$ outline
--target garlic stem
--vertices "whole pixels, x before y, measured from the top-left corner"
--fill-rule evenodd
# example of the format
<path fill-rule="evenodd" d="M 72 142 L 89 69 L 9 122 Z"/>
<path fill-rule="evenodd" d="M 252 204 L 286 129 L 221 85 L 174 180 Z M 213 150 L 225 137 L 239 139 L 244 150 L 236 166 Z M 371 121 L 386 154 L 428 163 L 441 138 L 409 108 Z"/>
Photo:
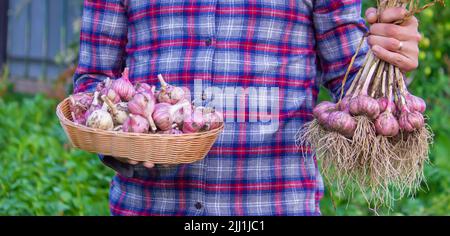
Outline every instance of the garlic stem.
<path fill-rule="evenodd" d="M 158 74 L 158 79 L 161 84 L 163 90 L 165 90 L 168 85 L 165 81 L 163 76 L 160 74 Z"/>
<path fill-rule="evenodd" d="M 400 74 L 399 76 L 399 69 L 396 67 L 394 67 L 394 77 L 396 81 L 397 86 L 399 91 L 398 96 L 399 96 L 398 99 L 401 103 L 402 106 L 405 106 L 406 104 L 405 98 L 404 95 L 405 95 L 402 87 L 402 78 Z"/>
<path fill-rule="evenodd" d="M 342 81 L 341 90 L 339 101 L 338 103 L 340 103 L 344 95 L 344 90 L 346 82 L 348 78 L 348 76 L 352 68 L 356 58 L 359 52 L 362 47 L 365 37 L 364 35 L 361 39 L 359 44 L 356 50 L 356 51 L 352 57 L 349 65 Z"/>
<path fill-rule="evenodd" d="M 395 83 L 394 78 L 395 80 L 394 75 L 395 77 L 394 72 L 394 66 L 391 64 L 389 64 L 388 71 L 388 79 L 390 80 L 388 80 L 390 84 L 390 89 L 391 89 L 394 94 L 395 92 L 394 90 L 396 87 Z"/>
<path fill-rule="evenodd" d="M 386 97 L 386 71 L 383 71 L 382 80 L 381 93 L 382 97 Z"/>
<path fill-rule="evenodd" d="M 107 113 L 108 109 L 108 105 L 106 103 L 102 103 L 104 104 L 102 105 L 101 110 L 106 111 Z"/>
<path fill-rule="evenodd" d="M 113 114 L 115 115 L 119 112 L 118 111 L 116 107 L 110 100 L 106 95 L 102 95 L 101 98 L 110 108 Z"/>
<path fill-rule="evenodd" d="M 355 97 L 361 93 L 361 87 L 362 87 L 364 83 L 364 79 L 367 79 L 367 74 L 369 71 L 375 58 L 371 50 L 370 49 L 368 53 L 369 55 L 366 64 L 364 67 L 363 71 L 361 75 L 361 79 L 360 79 L 356 88 L 356 90 L 352 97 Z"/>
<path fill-rule="evenodd" d="M 154 134 L 157 130 L 156 125 L 152 117 L 150 116 L 149 115 L 148 119 L 147 119 L 150 125 L 151 130 Z"/>
<path fill-rule="evenodd" d="M 354 90 L 359 82 L 361 78 L 361 76 L 363 69 L 367 63 L 368 58 L 370 53 L 366 53 L 365 58 L 364 56 L 363 64 L 361 68 L 358 72 L 353 80 L 349 89 L 347 93 L 347 94 L 351 96 L 354 92 Z"/>
<path fill-rule="evenodd" d="M 76 121 L 76 117 L 74 112 L 72 110 L 71 114 L 72 118 L 72 121 L 76 122 L 74 121 Z"/>
<path fill-rule="evenodd" d="M 100 92 L 99 91 L 95 91 L 93 97 L 92 105 L 94 106 L 98 106 L 100 104 L 98 104 Z"/>
<path fill-rule="evenodd" d="M 75 104 L 76 103 L 72 95 L 70 95 L 69 98 L 71 104 Z"/>
<path fill-rule="evenodd" d="M 404 80 L 403 76 L 404 77 L 402 73 L 398 67 L 395 67 L 395 75 L 398 80 L 399 87 L 400 91 L 404 97 L 406 94 L 406 85 L 404 81 Z"/>
<path fill-rule="evenodd" d="M 123 126 L 124 125 L 118 125 L 120 126 L 116 126 L 113 131 L 118 131 L 122 130 Z"/>
<path fill-rule="evenodd" d="M 350 87 L 347 92 L 348 97 L 349 96 L 353 95 L 354 90 L 356 86 L 356 84 L 358 84 L 359 79 L 360 81 L 361 76 L 360 76 L 362 72 L 362 69 L 360 69 L 356 75 L 350 86 Z"/>
<path fill-rule="evenodd" d="M 388 92 L 387 97 L 388 95 L 388 100 L 391 101 L 393 93 L 393 88 L 394 84 L 393 86 L 394 81 L 392 80 L 394 80 L 393 76 L 389 76 L 388 83 Z"/>
<path fill-rule="evenodd" d="M 371 97 L 375 97 L 376 92 L 380 91 L 379 90 L 379 85 L 382 79 L 382 73 L 384 72 L 385 62 L 383 61 L 381 61 L 378 66 L 376 76 L 375 76 L 373 85 L 371 89 Z"/>
<path fill-rule="evenodd" d="M 379 59 L 376 59 L 374 64 L 372 65 L 370 69 L 367 78 L 366 76 L 366 81 L 365 81 L 360 93 L 364 95 L 366 95 L 368 94 L 368 90 L 369 86 L 373 79 L 373 75 L 378 65 Z"/>

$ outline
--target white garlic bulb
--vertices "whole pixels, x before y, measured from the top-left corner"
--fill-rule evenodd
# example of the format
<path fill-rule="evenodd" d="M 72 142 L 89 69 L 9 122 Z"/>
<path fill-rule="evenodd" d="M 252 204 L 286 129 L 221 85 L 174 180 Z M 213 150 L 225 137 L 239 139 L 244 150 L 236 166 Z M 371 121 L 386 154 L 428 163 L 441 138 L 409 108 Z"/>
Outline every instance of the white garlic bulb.
<path fill-rule="evenodd" d="M 103 108 L 95 111 L 90 114 L 87 120 L 86 124 L 88 127 L 100 129 L 105 130 L 113 130 L 114 126 L 113 120 L 110 114 L 106 111 L 106 107 L 104 106 Z"/>
<path fill-rule="evenodd" d="M 116 125 L 120 125 L 123 124 L 128 117 L 129 114 L 128 107 L 127 103 L 122 102 L 122 103 L 117 104 L 115 105 L 115 109 L 112 109 L 110 108 L 111 113 L 113 117 L 113 120 Z"/>
<path fill-rule="evenodd" d="M 107 104 L 109 113 L 111 114 L 113 121 L 114 125 L 122 125 L 128 117 L 129 113 L 128 108 L 128 104 L 124 102 L 119 103 L 117 104 L 113 104 L 110 99 L 106 96 L 102 95 L 101 99 Z"/>

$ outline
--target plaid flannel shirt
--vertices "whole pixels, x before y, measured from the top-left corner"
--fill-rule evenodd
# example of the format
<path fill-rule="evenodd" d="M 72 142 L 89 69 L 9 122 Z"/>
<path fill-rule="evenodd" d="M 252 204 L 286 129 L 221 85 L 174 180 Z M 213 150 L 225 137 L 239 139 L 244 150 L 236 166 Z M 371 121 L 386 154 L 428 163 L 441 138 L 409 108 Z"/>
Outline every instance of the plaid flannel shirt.
<path fill-rule="evenodd" d="M 95 89 L 95 84 L 107 77 L 118 78 L 126 65 L 130 70 L 130 79 L 133 83 L 140 82 L 157 83 L 157 74 L 163 74 L 169 83 L 190 87 L 196 96 L 200 93 L 196 87 L 214 94 L 222 94 L 222 106 L 225 116 L 225 129 L 205 159 L 192 164 L 167 166 L 158 166 L 149 170 L 139 166 L 135 167 L 120 163 L 109 157 L 102 157 L 103 162 L 118 172 L 111 183 L 110 196 L 110 210 L 113 215 L 320 215 L 319 202 L 323 194 L 323 184 L 313 152 L 308 152 L 303 158 L 295 144 L 295 134 L 303 123 L 312 119 L 312 109 L 317 99 L 319 85 L 324 84 L 336 98 L 340 90 L 342 78 L 362 36 L 367 30 L 361 15 L 361 2 L 356 0 L 128 0 L 85 0 L 82 22 L 79 65 L 74 78 L 75 93 Z M 367 48 L 365 44 L 350 75 L 349 83 L 361 63 Z"/>

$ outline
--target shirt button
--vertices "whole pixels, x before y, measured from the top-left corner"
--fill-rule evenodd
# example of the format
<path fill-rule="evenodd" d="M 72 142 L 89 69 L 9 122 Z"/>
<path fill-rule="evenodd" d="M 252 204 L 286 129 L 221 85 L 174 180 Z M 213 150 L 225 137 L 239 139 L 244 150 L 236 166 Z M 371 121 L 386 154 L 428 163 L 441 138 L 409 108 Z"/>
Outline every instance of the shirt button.
<path fill-rule="evenodd" d="M 206 40 L 205 41 L 205 45 L 207 46 L 211 46 L 212 44 L 212 39 L 210 38 Z"/>
<path fill-rule="evenodd" d="M 199 210 L 202 208 L 202 204 L 199 202 L 198 201 L 195 205 L 196 209 L 200 209 Z"/>

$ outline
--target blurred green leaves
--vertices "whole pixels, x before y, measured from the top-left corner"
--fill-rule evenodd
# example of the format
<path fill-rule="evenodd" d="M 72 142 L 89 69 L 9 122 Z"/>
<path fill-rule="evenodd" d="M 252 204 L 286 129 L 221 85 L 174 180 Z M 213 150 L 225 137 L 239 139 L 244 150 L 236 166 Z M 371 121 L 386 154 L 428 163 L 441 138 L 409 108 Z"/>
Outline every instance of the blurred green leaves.
<path fill-rule="evenodd" d="M 108 215 L 108 197 L 109 183 L 112 173 L 102 165 L 95 155 L 69 148 L 66 137 L 55 116 L 55 101 L 39 96 L 33 97 L 11 96 L 0 99 L 0 152 L 0 171 L 1 175 L 0 182 L 0 215 Z"/>

